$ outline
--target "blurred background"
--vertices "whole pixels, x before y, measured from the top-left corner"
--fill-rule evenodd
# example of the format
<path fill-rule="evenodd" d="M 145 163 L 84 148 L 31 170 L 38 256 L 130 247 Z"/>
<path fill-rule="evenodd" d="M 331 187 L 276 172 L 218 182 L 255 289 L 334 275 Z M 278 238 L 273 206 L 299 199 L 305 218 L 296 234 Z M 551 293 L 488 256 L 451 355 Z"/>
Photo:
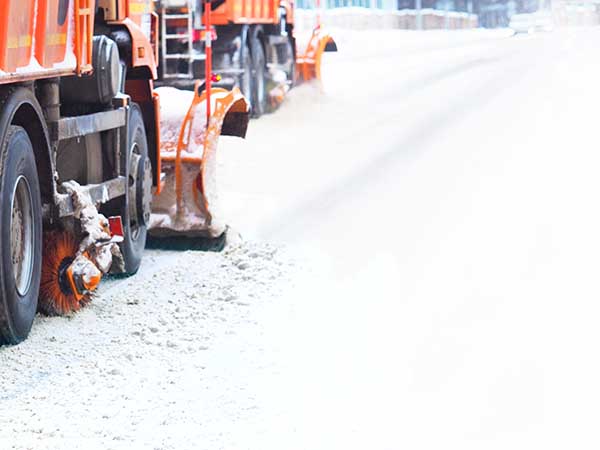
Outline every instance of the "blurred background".
<path fill-rule="evenodd" d="M 297 0 L 296 5 L 298 9 L 297 26 L 306 26 L 314 17 L 317 12 L 321 13 L 324 23 L 330 26 L 351 27 L 355 29 L 410 29 L 414 30 L 447 29 L 460 29 L 481 27 L 488 28 L 508 27 L 514 15 L 521 20 L 530 19 L 551 18 L 553 24 L 564 26 L 568 25 L 583 26 L 597 25 L 599 21 L 599 1 L 527 0 L 321 0 Z"/>

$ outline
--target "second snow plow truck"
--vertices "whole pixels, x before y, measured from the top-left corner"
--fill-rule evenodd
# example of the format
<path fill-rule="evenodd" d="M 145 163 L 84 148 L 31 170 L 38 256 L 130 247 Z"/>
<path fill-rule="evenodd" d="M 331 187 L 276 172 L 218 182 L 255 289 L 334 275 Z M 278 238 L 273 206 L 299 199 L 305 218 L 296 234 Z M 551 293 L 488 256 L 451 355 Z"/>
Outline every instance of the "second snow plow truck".
<path fill-rule="evenodd" d="M 103 276 L 108 270 L 135 274 L 140 264 L 147 233 L 176 233 L 194 236 L 217 236 L 225 228 L 212 214 L 214 191 L 214 155 L 219 134 L 245 136 L 249 107 L 239 90 L 210 89 L 211 72 L 205 73 L 205 83 L 196 83 L 194 91 L 180 92 L 172 88 L 154 89 L 158 68 L 158 19 L 149 0 L 5 0 L 0 3 L 0 339 L 1 343 L 18 343 L 28 335 L 37 309 L 50 314 L 68 314 L 87 302 Z"/>
<path fill-rule="evenodd" d="M 309 39 L 299 47 L 294 26 L 294 0 L 214 0 L 207 4 L 200 0 L 159 0 L 154 3 L 160 18 L 160 54 L 161 62 L 159 76 L 162 84 L 174 86 L 187 87 L 205 71 L 206 54 L 205 47 L 212 44 L 212 70 L 220 76 L 219 85 L 228 88 L 239 87 L 246 98 L 250 100 L 253 116 L 257 117 L 278 105 L 289 88 L 298 82 L 321 78 L 321 61 L 324 51 L 337 51 L 336 43 L 318 24 Z M 208 13 L 210 25 L 206 27 L 207 5 L 209 9 Z"/>

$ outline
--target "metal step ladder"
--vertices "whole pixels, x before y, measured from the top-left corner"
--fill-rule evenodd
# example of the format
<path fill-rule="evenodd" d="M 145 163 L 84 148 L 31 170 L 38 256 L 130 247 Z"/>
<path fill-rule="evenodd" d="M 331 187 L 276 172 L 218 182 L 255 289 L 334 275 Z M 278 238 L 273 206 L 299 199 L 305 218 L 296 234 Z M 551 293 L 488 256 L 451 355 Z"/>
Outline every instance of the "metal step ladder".
<path fill-rule="evenodd" d="M 193 23 L 194 19 L 193 8 L 193 0 L 187 0 L 187 7 L 186 12 L 182 13 L 180 8 L 175 14 L 171 8 L 162 6 L 161 11 L 161 61 L 163 78 L 168 79 L 193 79 L 193 62 L 207 59 L 205 54 L 196 52 L 193 47 L 193 38 L 194 30 Z M 187 22 L 186 33 L 167 34 L 171 22 L 176 20 L 181 21 L 184 18 Z M 185 50 L 169 53 L 167 42 L 173 40 L 186 41 Z M 187 71 L 179 71 L 181 65 L 177 63 L 169 65 L 169 61 L 187 61 Z"/>

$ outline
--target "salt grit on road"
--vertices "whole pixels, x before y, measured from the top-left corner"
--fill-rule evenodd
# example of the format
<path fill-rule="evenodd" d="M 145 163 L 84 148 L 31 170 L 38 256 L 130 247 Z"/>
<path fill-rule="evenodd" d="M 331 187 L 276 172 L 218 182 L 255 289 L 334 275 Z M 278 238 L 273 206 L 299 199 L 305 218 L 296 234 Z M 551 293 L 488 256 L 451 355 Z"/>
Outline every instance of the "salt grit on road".
<path fill-rule="evenodd" d="M 1 349 L 2 391 L 0 395 L 0 449 L 144 449 L 231 448 L 235 428 L 247 426 L 262 406 L 262 399 L 253 394 L 255 384 L 249 374 L 262 364 L 260 347 L 253 345 L 262 329 L 257 322 L 261 310 L 278 295 L 290 269 L 290 260 L 277 248 L 264 244 L 245 243 L 230 247 L 222 253 L 149 251 L 139 274 L 124 281 L 109 282 L 87 308 L 69 318 L 37 318 L 29 339 L 20 345 Z"/>

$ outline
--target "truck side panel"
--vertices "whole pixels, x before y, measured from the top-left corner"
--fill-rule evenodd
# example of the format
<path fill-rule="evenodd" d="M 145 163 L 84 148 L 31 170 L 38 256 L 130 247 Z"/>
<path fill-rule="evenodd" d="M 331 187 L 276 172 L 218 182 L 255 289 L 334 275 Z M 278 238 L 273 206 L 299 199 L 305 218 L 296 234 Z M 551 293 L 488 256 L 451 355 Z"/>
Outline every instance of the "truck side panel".
<path fill-rule="evenodd" d="M 214 25 L 243 24 L 277 24 L 279 21 L 278 12 L 280 0 L 226 0 L 223 4 L 214 10 L 211 18 Z M 287 23 L 293 23 L 293 3 L 287 2 Z"/>
<path fill-rule="evenodd" d="M 60 0 L 42 0 L 38 2 L 38 12 L 37 23 L 35 29 L 35 54 L 39 64 L 45 68 L 52 68 L 57 64 L 64 63 L 67 55 L 67 42 L 70 20 L 68 8 L 70 6 L 68 1 Z M 76 62 L 72 59 L 71 65 Z"/>
<path fill-rule="evenodd" d="M 6 2 L 0 13 L 0 69 L 6 72 L 14 72 L 18 68 L 26 67 L 30 61 L 32 50 L 34 19 L 34 0 L 17 1 L 12 0 Z"/>
<path fill-rule="evenodd" d="M 0 4 L 0 84 L 86 72 L 91 70 L 91 45 L 94 9 L 91 0 L 4 0 Z"/>

